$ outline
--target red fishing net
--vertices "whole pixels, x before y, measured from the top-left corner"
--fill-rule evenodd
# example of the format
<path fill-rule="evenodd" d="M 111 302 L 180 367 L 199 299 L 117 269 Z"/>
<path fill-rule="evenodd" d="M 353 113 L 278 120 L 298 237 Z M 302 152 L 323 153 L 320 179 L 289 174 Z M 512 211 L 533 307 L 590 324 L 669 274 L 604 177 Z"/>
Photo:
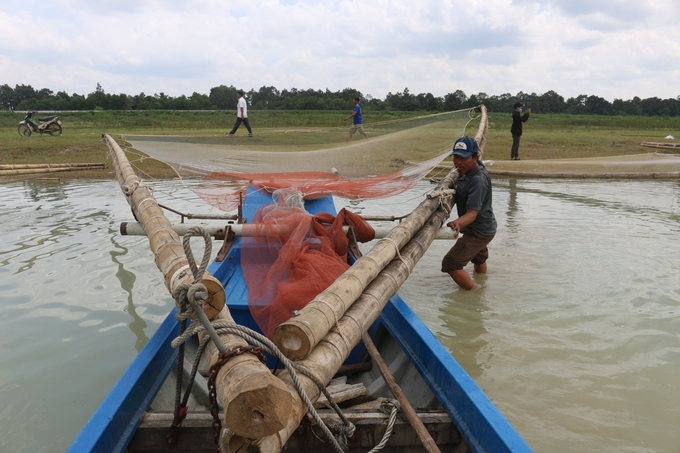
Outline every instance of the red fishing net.
<path fill-rule="evenodd" d="M 246 173 L 214 172 L 204 177 L 202 186 L 193 190 L 201 199 L 223 211 L 231 211 L 237 208 L 240 200 L 244 196 L 248 186 L 254 186 L 262 188 L 270 193 L 277 189 L 288 188 L 295 188 L 303 194 L 305 199 L 316 199 L 326 196 L 335 195 L 350 199 L 369 199 L 386 197 L 401 193 L 415 186 L 422 175 L 413 176 L 402 171 L 363 178 L 351 179 L 328 172 L 309 172 L 257 173 Z M 426 168 L 422 173 L 426 173 L 431 168 Z"/>
<path fill-rule="evenodd" d="M 248 286 L 249 308 L 256 322 L 266 336 L 271 337 L 276 327 L 293 316 L 293 311 L 301 309 L 332 283 L 349 267 L 347 262 L 348 240 L 342 225 L 352 226 L 361 243 L 374 239 L 374 230 L 361 216 L 342 209 L 336 217 L 326 212 L 312 216 L 301 207 L 301 196 L 298 202 L 291 202 L 291 197 L 281 196 L 276 191 L 274 198 L 276 203 L 260 208 L 253 220 L 251 237 L 243 237 L 241 261 L 244 278 Z"/>

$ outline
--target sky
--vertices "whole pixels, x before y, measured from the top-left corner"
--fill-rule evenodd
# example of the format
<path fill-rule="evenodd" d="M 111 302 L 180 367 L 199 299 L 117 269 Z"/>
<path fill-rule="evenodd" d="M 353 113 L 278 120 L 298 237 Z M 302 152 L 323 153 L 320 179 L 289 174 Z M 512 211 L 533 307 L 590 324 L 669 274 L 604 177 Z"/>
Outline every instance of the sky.
<path fill-rule="evenodd" d="M 267 86 L 338 91 L 348 87 L 382 100 L 390 92 L 431 93 L 439 97 L 460 89 L 467 94 L 542 93 L 552 90 L 567 98 L 583 94 L 601 96 L 607 100 L 658 97 L 666 99 L 680 97 L 680 0 L 339 0 L 49 0 L 0 0 L 0 85 L 29 84 L 34 87 L 87 95 L 100 83 L 105 92 L 115 94 L 163 93 L 173 96 L 209 93 L 211 87 L 226 85 L 249 90 Z"/>

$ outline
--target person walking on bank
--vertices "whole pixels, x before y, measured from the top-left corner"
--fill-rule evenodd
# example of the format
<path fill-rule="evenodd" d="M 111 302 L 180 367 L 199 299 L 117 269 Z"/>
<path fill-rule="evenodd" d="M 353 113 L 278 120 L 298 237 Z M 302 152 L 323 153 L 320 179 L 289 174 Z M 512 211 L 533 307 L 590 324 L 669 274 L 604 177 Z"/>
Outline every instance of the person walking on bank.
<path fill-rule="evenodd" d="M 248 120 L 247 113 L 247 103 L 245 99 L 243 90 L 237 90 L 237 96 L 238 101 L 237 104 L 237 110 L 233 114 L 237 116 L 236 122 L 233 128 L 227 135 L 229 137 L 233 137 L 235 133 L 241 124 L 242 122 L 248 130 L 248 138 L 253 136 L 251 127 Z"/>
<path fill-rule="evenodd" d="M 351 141 L 354 133 L 358 131 L 367 139 L 369 139 L 363 127 L 362 120 L 362 112 L 361 107 L 359 104 L 359 97 L 353 98 L 354 110 L 352 114 L 344 118 L 343 117 L 343 122 L 353 117 L 353 124 L 349 132 L 349 140 Z"/>
<path fill-rule="evenodd" d="M 512 114 L 512 120 L 511 133 L 513 138 L 513 142 L 511 150 L 511 160 L 520 160 L 518 153 L 519 151 L 520 140 L 523 130 L 523 123 L 527 121 L 531 112 L 531 109 L 527 109 L 526 113 L 522 116 L 522 104 L 518 102 L 514 104 L 514 110 Z"/>
<path fill-rule="evenodd" d="M 466 136 L 458 139 L 455 143 L 452 151 L 453 163 L 459 174 L 459 178 L 454 200 L 457 208 L 458 218 L 447 223 L 447 226 L 455 231 L 456 242 L 442 260 L 442 272 L 449 274 L 458 286 L 466 290 L 471 290 L 478 287 L 464 268 L 471 261 L 474 265 L 474 272 L 481 273 L 487 273 L 487 261 L 489 254 L 487 246 L 496 235 L 497 225 L 492 208 L 492 191 L 490 177 L 484 165 L 479 159 L 478 143 L 472 138 Z M 463 237 L 458 238 L 461 232 Z"/>

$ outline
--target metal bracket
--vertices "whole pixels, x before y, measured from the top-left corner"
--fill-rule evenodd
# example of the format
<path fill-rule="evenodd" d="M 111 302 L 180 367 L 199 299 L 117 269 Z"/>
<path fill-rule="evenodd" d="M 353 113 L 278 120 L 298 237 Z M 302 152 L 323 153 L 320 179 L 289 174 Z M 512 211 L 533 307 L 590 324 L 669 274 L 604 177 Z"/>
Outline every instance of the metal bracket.
<path fill-rule="evenodd" d="M 359 248 L 357 239 L 355 233 L 354 227 L 349 227 L 347 233 L 347 237 L 349 241 L 348 246 L 349 251 L 351 252 L 356 259 L 361 258 L 362 254 Z"/>
<path fill-rule="evenodd" d="M 230 225 L 226 225 L 224 235 L 224 242 L 215 259 L 216 262 L 222 262 L 228 254 L 233 243 L 235 236 L 234 232 Z"/>

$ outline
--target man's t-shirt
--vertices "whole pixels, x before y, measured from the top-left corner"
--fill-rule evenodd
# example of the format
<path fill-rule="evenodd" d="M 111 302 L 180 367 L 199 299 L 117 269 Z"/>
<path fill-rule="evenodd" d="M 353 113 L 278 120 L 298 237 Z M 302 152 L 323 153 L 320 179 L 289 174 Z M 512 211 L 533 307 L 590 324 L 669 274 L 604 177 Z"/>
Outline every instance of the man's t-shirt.
<path fill-rule="evenodd" d="M 247 103 L 244 97 L 240 97 L 237 103 L 237 117 L 242 118 L 247 118 Z M 243 108 L 243 116 L 241 113 L 241 108 Z"/>
<path fill-rule="evenodd" d="M 353 124 L 362 124 L 362 113 L 361 108 L 359 104 L 354 105 L 354 113 L 356 114 L 353 118 Z"/>
<path fill-rule="evenodd" d="M 490 177 L 483 164 L 480 162 L 478 167 L 476 167 L 465 175 L 459 178 L 455 196 L 458 215 L 460 217 L 464 215 L 468 209 L 477 210 L 478 212 L 476 219 L 466 227 L 486 236 L 491 236 L 496 235 L 497 225 L 492 208 L 492 194 Z"/>

